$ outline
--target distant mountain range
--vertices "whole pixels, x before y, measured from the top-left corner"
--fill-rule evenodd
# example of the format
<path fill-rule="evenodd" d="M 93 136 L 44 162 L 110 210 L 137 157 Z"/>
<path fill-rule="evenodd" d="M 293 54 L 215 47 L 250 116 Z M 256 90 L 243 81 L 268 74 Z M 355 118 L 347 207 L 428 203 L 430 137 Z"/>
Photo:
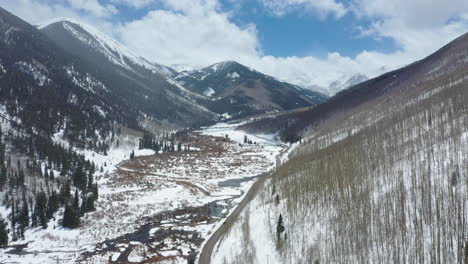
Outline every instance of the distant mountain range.
<path fill-rule="evenodd" d="M 329 99 L 326 95 L 281 81 L 233 61 L 221 62 L 199 70 L 194 70 L 176 64 L 173 68 L 152 62 L 135 54 L 117 41 L 91 26 L 71 20 L 59 21 L 38 29 L 16 17 L 4 9 L 0 9 L 2 48 L 0 52 L 1 65 L 5 72 L 2 80 L 5 87 L 15 87 L 19 85 L 12 80 L 18 76 L 28 82 L 32 94 L 41 91 L 41 95 L 32 97 L 21 96 L 21 91 L 10 97 L 0 97 L 0 105 L 8 106 L 9 115 L 18 117 L 31 127 L 41 127 L 49 136 L 63 129 L 70 138 L 86 141 L 86 137 L 79 133 L 83 130 L 98 131 L 103 128 L 106 132 L 113 123 L 140 130 L 145 129 L 195 127 L 225 119 L 319 105 Z M 53 112 L 56 116 L 45 121 L 46 117 L 35 118 L 38 113 L 31 105 L 46 105 L 51 108 L 43 112 Z M 94 137 L 96 132 L 90 132 L 87 136 Z M 20 103 L 12 105 L 15 100 Z"/>
<path fill-rule="evenodd" d="M 175 76 L 175 80 L 181 85 L 194 92 L 209 98 L 214 102 L 208 108 L 215 112 L 235 117 L 241 117 L 246 115 L 271 111 L 275 111 L 288 110 L 301 107 L 318 105 L 326 100 L 327 96 L 317 92 L 299 87 L 276 79 L 233 61 L 224 61 L 199 70 L 184 71 Z"/>

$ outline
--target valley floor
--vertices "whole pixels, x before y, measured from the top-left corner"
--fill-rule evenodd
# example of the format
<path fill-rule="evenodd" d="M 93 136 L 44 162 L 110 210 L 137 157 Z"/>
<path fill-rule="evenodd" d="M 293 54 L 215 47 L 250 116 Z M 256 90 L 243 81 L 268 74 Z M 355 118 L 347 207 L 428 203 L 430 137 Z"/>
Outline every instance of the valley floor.
<path fill-rule="evenodd" d="M 111 148 L 107 156 L 87 151 L 83 153 L 99 167 L 105 168 L 97 177 L 99 185 L 99 197 L 96 211 L 85 215 L 80 228 L 73 230 L 62 228 L 57 221 L 62 218 L 63 211 L 59 211 L 47 229 L 31 229 L 27 231 L 25 240 L 11 243 L 11 247 L 0 251 L 0 263 L 69 263 L 73 262 L 88 263 L 103 263 L 114 262 L 139 263 L 146 261 L 161 263 L 189 263 L 199 254 L 204 242 L 237 205 L 258 176 L 274 168 L 276 155 L 285 147 L 270 136 L 246 135 L 254 144 L 244 144 L 245 133 L 235 130 L 237 125 L 223 123 L 189 134 L 190 151 L 154 154 L 153 150 L 135 150 L 135 159 L 129 160 L 129 155 L 132 150 L 137 148 L 136 139 L 127 139 L 127 144 L 123 144 L 118 148 Z M 9 212 L 1 206 L 0 213 L 6 218 Z"/>

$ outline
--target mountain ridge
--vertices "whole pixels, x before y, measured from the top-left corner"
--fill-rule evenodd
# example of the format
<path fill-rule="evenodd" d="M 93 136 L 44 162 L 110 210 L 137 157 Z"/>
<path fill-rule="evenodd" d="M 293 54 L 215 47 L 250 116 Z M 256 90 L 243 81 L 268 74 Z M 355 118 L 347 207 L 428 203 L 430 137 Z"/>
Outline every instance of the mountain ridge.
<path fill-rule="evenodd" d="M 265 112 L 280 111 L 309 106 L 315 106 L 325 101 L 328 97 L 323 94 L 281 81 L 232 60 L 220 62 L 197 70 L 183 71 L 173 78 L 181 85 L 194 92 L 207 97 L 213 101 L 213 105 L 218 104 L 231 106 L 230 111 L 227 113 L 235 117 L 242 117 L 242 115 L 246 115 Z M 213 111 L 220 113 L 221 109 L 217 106 L 213 106 Z"/>

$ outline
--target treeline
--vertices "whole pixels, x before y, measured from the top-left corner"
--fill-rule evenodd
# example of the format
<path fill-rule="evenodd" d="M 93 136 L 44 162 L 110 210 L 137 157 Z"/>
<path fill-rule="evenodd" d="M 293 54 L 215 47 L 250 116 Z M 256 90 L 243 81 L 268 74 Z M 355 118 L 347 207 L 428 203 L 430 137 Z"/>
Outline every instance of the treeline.
<path fill-rule="evenodd" d="M 166 132 L 157 138 L 153 133 L 145 132 L 142 138 L 140 138 L 139 145 L 139 149 L 153 149 L 156 153 L 163 152 L 186 151 L 190 151 L 190 144 L 183 145 L 181 141 L 177 141 L 176 133 L 170 133 Z M 182 137 L 180 134 L 178 136 Z"/>

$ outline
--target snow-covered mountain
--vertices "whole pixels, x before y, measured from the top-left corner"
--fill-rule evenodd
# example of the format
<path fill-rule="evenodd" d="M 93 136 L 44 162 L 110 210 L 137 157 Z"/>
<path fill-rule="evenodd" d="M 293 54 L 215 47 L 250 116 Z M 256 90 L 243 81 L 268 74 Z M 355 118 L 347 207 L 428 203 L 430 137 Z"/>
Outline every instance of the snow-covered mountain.
<path fill-rule="evenodd" d="M 210 98 L 213 101 L 212 110 L 219 113 L 227 113 L 232 116 L 237 116 L 275 110 L 276 111 L 286 110 L 308 106 L 314 106 L 325 101 L 327 97 L 320 93 L 306 89 L 281 81 L 238 63 L 234 61 L 224 61 L 198 70 L 184 71 L 175 76 L 175 80 L 181 85 L 192 91 Z"/>
<path fill-rule="evenodd" d="M 67 50 L 77 55 L 81 56 L 90 52 L 83 52 L 82 47 L 78 47 L 66 37 L 72 37 L 79 40 L 81 44 L 99 54 L 103 56 L 114 64 L 133 71 L 138 72 L 142 70 L 142 68 L 162 75 L 171 77 L 175 75 L 176 71 L 169 67 L 155 63 L 150 62 L 144 58 L 136 55 L 125 46 L 114 39 L 95 28 L 86 24 L 67 19 L 53 23 L 41 28 L 42 31 L 57 42 L 63 42 L 64 44 L 71 45 L 71 47 L 67 47 Z"/>
<path fill-rule="evenodd" d="M 345 77 L 335 81 L 330 84 L 328 88 L 328 92 L 329 92 L 331 96 L 341 91 L 349 88 L 363 82 L 368 80 L 369 79 L 366 75 L 358 73 L 351 76 L 352 77 L 345 76 Z"/>
<path fill-rule="evenodd" d="M 123 45 L 91 26 L 68 20 L 64 20 L 47 25 L 40 30 L 51 40 L 67 52 L 80 58 L 80 61 L 86 64 L 86 71 L 93 74 L 94 78 L 107 85 L 111 92 L 131 104 L 131 108 L 135 108 L 135 112 L 144 113 L 145 118 L 149 118 L 158 122 L 169 122 L 173 125 L 186 125 L 193 122 L 203 122 L 216 120 L 218 115 L 206 109 L 200 102 L 204 99 L 174 82 L 171 77 L 177 72 L 169 67 L 153 63 L 136 55 Z"/>
<path fill-rule="evenodd" d="M 89 63 L 104 70 L 120 73 L 121 77 L 133 82 L 136 87 L 141 86 L 146 90 L 164 94 L 159 96 L 154 107 L 163 109 L 171 109 L 171 103 L 184 108 L 190 106 L 214 112 L 225 117 L 241 117 L 246 115 L 276 110 L 277 111 L 319 104 L 327 99 L 324 95 L 281 82 L 232 61 L 215 64 L 209 67 L 198 70 L 183 71 L 179 73 L 172 68 L 150 62 L 136 55 L 123 45 L 91 26 L 68 20 L 64 20 L 45 26 L 41 30 L 59 46 Z M 177 70 L 184 70 L 189 68 L 178 65 Z M 166 97 L 171 99 L 162 101 Z M 178 118 L 182 121 L 186 118 Z"/>

